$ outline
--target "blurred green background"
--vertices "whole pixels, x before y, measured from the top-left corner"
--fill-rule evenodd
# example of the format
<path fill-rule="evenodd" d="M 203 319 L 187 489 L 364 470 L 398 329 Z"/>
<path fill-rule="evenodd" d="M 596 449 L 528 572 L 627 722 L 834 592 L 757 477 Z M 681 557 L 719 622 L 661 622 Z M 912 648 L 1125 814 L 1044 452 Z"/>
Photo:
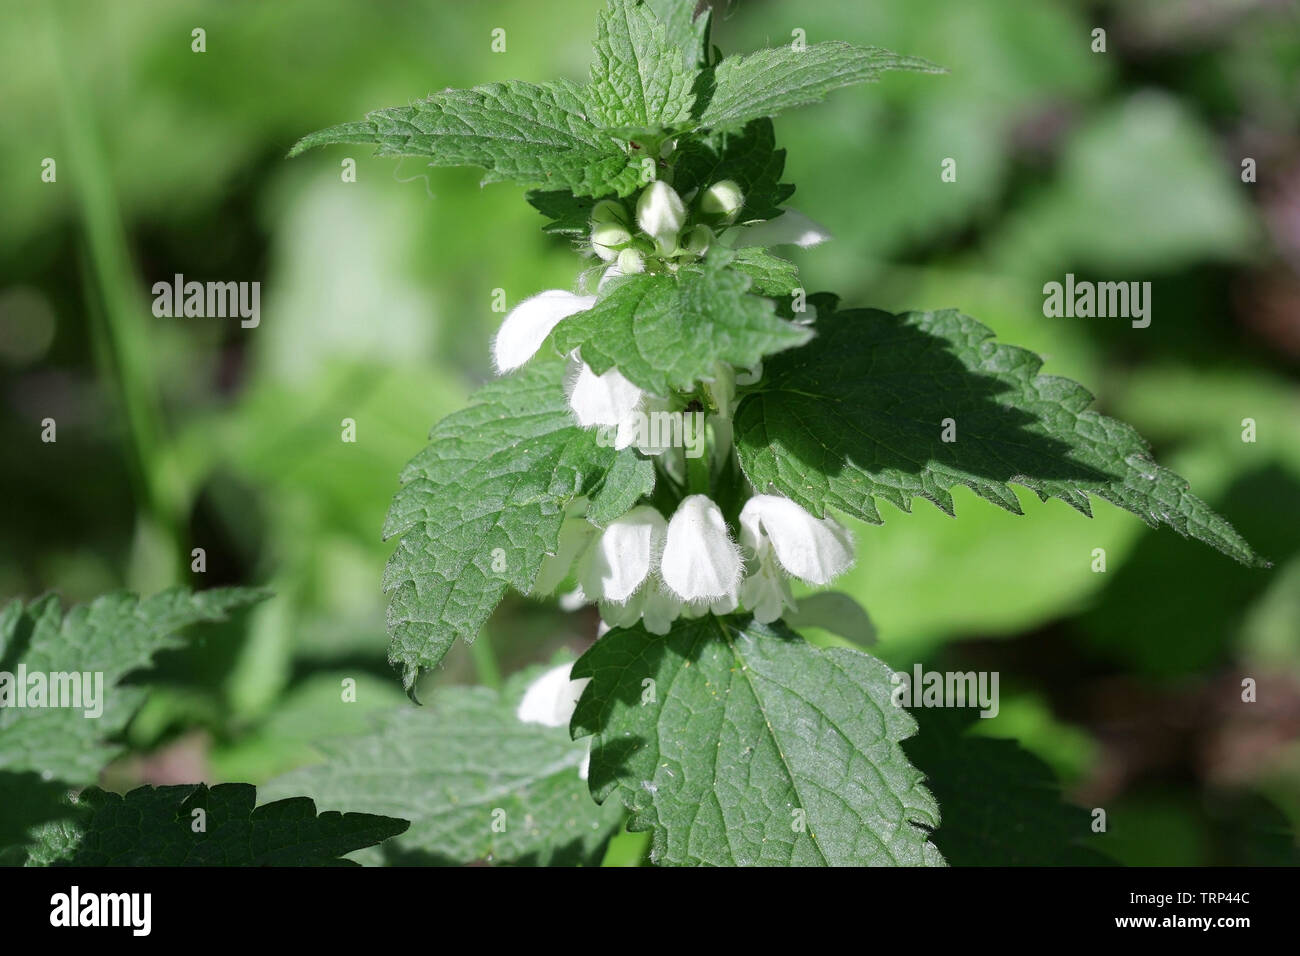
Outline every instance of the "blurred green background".
<path fill-rule="evenodd" d="M 570 287 L 579 262 L 512 186 L 478 187 L 479 173 L 369 157 L 360 146 L 283 159 L 299 135 L 450 86 L 585 74 L 598 1 L 292 0 L 6 4 L 0 12 L 0 159 L 0 360 L 5 512 L 0 595 L 59 592 L 69 604 L 122 585 L 148 594 L 168 585 L 266 584 L 276 598 L 164 659 L 149 680 L 157 687 L 127 733 L 132 754 L 107 772 L 105 785 L 234 780 L 258 782 L 315 759 L 312 739 L 365 728 L 365 710 L 406 700 L 385 661 L 382 521 L 402 464 L 422 447 L 428 428 L 488 376 L 494 288 L 512 303 L 542 288 Z M 1252 571 L 1097 501 L 1095 520 L 1024 494 L 1019 518 L 957 490 L 957 521 L 926 505 L 859 530 L 860 560 L 843 585 L 869 609 L 881 637 L 875 651 L 895 666 L 999 670 L 1003 710 L 977 732 L 1015 738 L 1054 767 L 1072 801 L 1109 811 L 1104 850 L 1127 864 L 1262 862 L 1300 815 L 1300 22 L 1294 3 L 1239 0 L 1091 3 L 1038 0 L 747 0 L 719 13 L 713 37 L 728 53 L 791 41 L 843 39 L 923 56 L 951 69 L 946 76 L 893 75 L 776 121 L 798 209 L 829 226 L 837 241 L 799 256 L 807 288 L 836 290 L 848 303 L 893 309 L 959 307 L 1095 392 L 1101 409 L 1130 423 L 1276 566 Z M 433 683 L 485 682 L 593 639 L 596 620 L 513 597 L 472 649 L 458 645 Z M 1043 318 L 1042 285 L 1065 276 L 1153 283 L 1151 328 L 1116 319 Z M 262 282 L 262 323 L 152 316 L 149 287 L 178 273 L 193 280 Z M 339 677 L 358 678 L 359 705 L 339 705 Z M 1240 703 L 1241 678 L 1258 681 L 1258 703 Z M 42 419 L 56 419 L 57 443 L 40 441 Z M 191 572 L 191 549 L 206 550 L 206 573 Z M 940 162 L 952 157 L 958 181 L 940 182 Z M 1107 30 L 1107 52 L 1091 52 L 1094 28 Z M 1256 160 L 1257 182 L 1241 182 L 1244 157 Z M 506 30 L 506 52 L 491 52 L 492 29 Z M 340 441 L 344 418 L 356 421 L 356 443 Z M 206 53 L 191 51 L 193 29 L 206 30 Z M 1242 419 L 1256 421 L 1257 441 L 1242 442 Z M 1093 549 L 1106 549 L 1106 572 L 1093 572 Z M 41 181 L 44 159 L 56 160 L 56 181 Z M 356 183 L 341 176 L 344 158 L 356 159 Z"/>

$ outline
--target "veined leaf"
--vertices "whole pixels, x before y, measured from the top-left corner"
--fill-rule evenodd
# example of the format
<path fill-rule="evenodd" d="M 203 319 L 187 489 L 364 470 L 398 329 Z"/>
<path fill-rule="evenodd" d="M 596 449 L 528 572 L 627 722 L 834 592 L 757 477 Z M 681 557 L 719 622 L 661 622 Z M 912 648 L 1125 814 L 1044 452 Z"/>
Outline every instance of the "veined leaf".
<path fill-rule="evenodd" d="M 581 94 L 569 83 L 534 84 L 512 81 L 438 93 L 413 105 L 371 112 L 365 121 L 343 124 L 310 134 L 292 147 L 290 157 L 316 146 L 345 143 L 378 145 L 377 155 L 422 157 L 439 166 L 479 166 L 486 171 L 484 182 L 511 181 L 530 186 L 567 189 L 579 196 L 626 195 L 639 186 L 638 172 L 623 147 L 588 118 Z"/>
<path fill-rule="evenodd" d="M 208 788 L 205 784 L 139 788 L 123 796 L 91 787 L 72 798 L 73 817 L 42 826 L 28 852 L 27 865 L 117 866 L 355 866 L 341 856 L 405 832 L 409 824 L 404 820 L 362 813 L 317 812 L 312 800 L 305 798 L 286 799 L 256 807 L 256 787 L 232 783 Z M 202 810 L 203 829 L 195 830 L 196 810 Z"/>
<path fill-rule="evenodd" d="M 1062 801 L 1059 784 L 1048 766 L 1013 740 L 978 736 L 966 732 L 973 718 L 967 712 L 943 708 L 913 710 L 920 732 L 902 745 L 910 760 L 926 775 L 927 784 L 943 808 L 943 822 L 931 838 L 953 866 L 1029 866 L 1104 865 L 1114 863 L 1091 842 L 1100 839 L 1091 829 L 1091 818 L 1085 809 Z"/>
<path fill-rule="evenodd" d="M 143 600 L 126 592 L 112 592 L 62 614 L 57 598 L 48 595 L 25 607 L 13 601 L 0 614 L 0 670 L 16 676 L 20 667 L 28 675 L 41 674 L 46 684 L 50 673 L 66 675 L 81 691 L 81 706 L 20 706 L 0 688 L 0 774 L 38 774 L 44 779 L 76 784 L 90 784 L 121 748 L 105 742 L 124 727 L 144 697 L 143 688 L 118 685 L 123 677 L 149 665 L 156 652 L 183 644 L 179 632 L 194 623 L 223 620 L 229 612 L 265 598 L 266 592 L 248 589 L 216 589 L 194 593 L 177 588 Z M 86 712 L 102 706 L 101 716 L 88 719 Z"/>
<path fill-rule="evenodd" d="M 1153 527 L 1162 524 L 1207 543 L 1245 565 L 1268 566 L 1225 520 L 1188 491 L 1186 481 L 1152 461 L 1147 445 L 1132 427 L 1088 409 L 1093 396 L 1069 379 L 1038 374 L 1042 361 L 1029 351 L 992 342 L 993 332 L 973 319 L 952 310 L 895 315 L 875 310 L 853 310 L 821 316 L 816 323 L 817 336 L 808 347 L 776 357 L 765 365 L 765 377 L 737 408 L 735 430 L 738 457 L 749 480 L 760 492 L 772 487 L 821 517 L 831 507 L 872 523 L 882 523 L 874 499 L 880 498 L 907 512 L 918 495 L 953 515 L 952 486 L 963 485 L 1010 512 L 1022 513 L 1011 484 L 1026 486 L 1045 500 L 1055 496 L 1090 517 L 1089 495 L 1096 495 L 1137 515 Z"/>
<path fill-rule="evenodd" d="M 668 46 L 682 51 L 685 64 L 689 68 L 697 68 L 705 64 L 711 12 L 708 6 L 691 0 L 646 0 L 646 4 L 654 13 L 665 28 L 665 41 Z"/>
<path fill-rule="evenodd" d="M 652 394 L 666 396 L 671 388 L 690 392 L 700 380 L 713 379 L 716 362 L 727 362 L 740 367 L 751 367 L 767 355 L 805 343 L 812 334 L 808 329 L 779 318 L 771 301 L 749 293 L 750 277 L 726 269 L 722 263 L 705 261 L 700 271 L 684 271 L 675 276 L 641 274 L 623 280 L 592 308 L 563 320 L 551 335 L 561 354 L 580 347 L 582 359 L 599 374 L 614 366 L 630 381 Z"/>
<path fill-rule="evenodd" d="M 591 229 L 591 213 L 597 198 L 575 196 L 567 190 L 530 190 L 525 195 L 526 201 L 550 220 L 543 228 L 544 233 L 586 237 Z"/>
<path fill-rule="evenodd" d="M 898 744 L 916 729 L 912 717 L 891 702 L 890 668 L 863 652 L 839 648 L 818 650 L 783 627 L 709 616 L 694 620 L 679 619 L 668 636 L 653 636 L 639 627 L 609 631 L 574 665 L 573 678 L 591 677 L 570 726 L 575 736 L 592 735 L 591 791 L 602 802 L 614 792 L 633 814 L 629 829 L 653 829 L 652 860 L 663 865 L 943 865 L 942 857 L 928 839 L 928 829 L 939 825 L 938 807 Z"/>
<path fill-rule="evenodd" d="M 587 743 L 572 741 L 566 729 L 519 722 L 514 712 L 529 680 L 541 670 L 537 668 L 511 678 L 501 693 L 482 687 L 440 688 L 427 707 L 412 707 L 379 715 L 373 734 L 318 743 L 327 761 L 289 773 L 262 789 L 271 797 L 305 792 L 320 804 L 398 816 L 411 821 L 411 829 L 383 849 L 387 862 L 456 865 L 485 861 L 502 864 L 557 865 L 596 864 L 624 815 L 615 801 L 602 808 L 593 801 L 579 772 L 587 757 Z"/>
<path fill-rule="evenodd" d="M 673 127 L 688 119 L 694 99 L 692 88 L 697 69 L 687 66 L 685 51 L 668 43 L 665 26 L 643 0 L 610 0 L 599 19 L 594 49 L 596 58 L 591 70 L 591 81 L 585 92 L 590 117 L 606 130 L 632 127 L 653 130 Z M 682 29 L 679 21 L 674 24 L 676 33 Z"/>
<path fill-rule="evenodd" d="M 732 251 L 728 261 L 730 267 L 748 276 L 752 283 L 751 290 L 760 295 L 782 297 L 792 295 L 800 286 L 798 270 L 793 262 L 771 254 L 766 249 L 758 247 L 746 247 Z"/>
<path fill-rule="evenodd" d="M 546 555 L 555 552 L 565 506 L 580 496 L 599 495 L 620 456 L 635 456 L 631 449 L 618 452 L 598 444 L 596 431 L 577 427 L 564 395 L 562 364 L 540 362 L 478 390 L 469 407 L 443 420 L 431 432 L 429 446 L 405 467 L 385 525 L 384 536 L 401 538 L 385 571 L 384 588 L 391 593 L 388 614 L 391 662 L 402 666 L 406 685 L 410 690 L 421 667 L 436 666 L 458 635 L 470 643 L 508 588 L 528 593 Z M 647 475 L 629 462 L 620 466 L 608 494 L 621 499 Z"/>
<path fill-rule="evenodd" d="M 710 94 L 701 96 L 697 108 L 699 125 L 706 127 L 734 127 L 755 119 L 773 116 L 784 110 L 820 101 L 831 90 L 876 79 L 886 70 L 910 70 L 926 72 L 943 72 L 942 68 L 920 58 L 903 56 L 875 47 L 862 47 L 839 41 L 812 44 L 799 50 L 786 46 L 759 51 L 753 54 L 725 58 L 714 68 Z"/>

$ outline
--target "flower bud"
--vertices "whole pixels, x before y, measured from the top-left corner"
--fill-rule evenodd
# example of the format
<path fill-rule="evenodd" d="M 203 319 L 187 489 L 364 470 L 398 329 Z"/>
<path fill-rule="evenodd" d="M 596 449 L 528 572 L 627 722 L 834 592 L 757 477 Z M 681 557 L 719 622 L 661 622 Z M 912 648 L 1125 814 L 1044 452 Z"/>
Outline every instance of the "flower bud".
<path fill-rule="evenodd" d="M 680 247 L 681 251 L 692 255 L 701 256 L 706 252 L 713 238 L 712 230 L 703 225 L 697 225 L 688 231 L 682 240 Z"/>
<path fill-rule="evenodd" d="M 635 248 L 626 248 L 620 251 L 617 261 L 619 270 L 625 275 L 635 275 L 645 271 L 644 255 Z"/>
<path fill-rule="evenodd" d="M 674 189 L 665 182 L 655 181 L 642 192 L 637 203 L 637 222 L 640 229 L 654 239 L 659 249 L 671 251 L 676 245 L 677 237 L 686 219 L 685 205 Z"/>
<path fill-rule="evenodd" d="M 597 223 L 592 227 L 591 238 L 593 250 L 603 260 L 610 261 L 616 258 L 621 247 L 631 241 L 632 237 L 628 229 L 617 223 Z"/>
<path fill-rule="evenodd" d="M 737 216 L 744 204 L 744 196 L 739 186 L 733 180 L 722 180 L 711 185 L 703 194 L 700 201 L 700 210 L 707 215 L 720 217 L 729 222 Z"/>
<path fill-rule="evenodd" d="M 620 201 L 607 199 L 596 203 L 592 209 L 590 218 L 592 223 L 615 223 L 625 226 L 630 226 L 631 218 L 628 210 Z"/>

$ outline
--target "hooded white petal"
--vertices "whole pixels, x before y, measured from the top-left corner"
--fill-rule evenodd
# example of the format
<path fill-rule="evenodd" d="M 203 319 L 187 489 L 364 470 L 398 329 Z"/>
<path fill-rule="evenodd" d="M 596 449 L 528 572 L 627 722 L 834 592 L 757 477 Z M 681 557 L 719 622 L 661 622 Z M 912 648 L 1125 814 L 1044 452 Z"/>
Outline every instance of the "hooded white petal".
<path fill-rule="evenodd" d="M 824 585 L 848 568 L 854 560 L 852 534 L 832 518 L 817 519 L 790 499 L 772 495 L 756 495 L 747 502 L 740 515 L 741 541 L 763 558 L 765 537 L 781 566 L 790 574 L 810 584 Z"/>
<path fill-rule="evenodd" d="M 743 233 L 743 244 L 747 246 L 770 246 L 792 244 L 804 248 L 816 246 L 832 238 L 828 230 L 808 217 L 794 209 L 787 208 L 784 213 L 773 219 L 765 220 L 746 227 Z"/>
<path fill-rule="evenodd" d="M 601 426 L 619 426 L 635 415 L 645 395 L 639 388 L 631 383 L 614 366 L 600 376 L 584 363 L 579 363 L 577 374 L 571 377 L 569 388 L 569 403 L 579 424 L 584 427 Z"/>
<path fill-rule="evenodd" d="M 589 309 L 595 304 L 596 296 L 582 296 L 561 290 L 547 290 L 522 301 L 507 314 L 495 338 L 493 345 L 493 359 L 498 372 L 504 373 L 520 367 L 531 358 L 559 322 L 570 315 Z"/>
<path fill-rule="evenodd" d="M 687 496 L 679 505 L 668 526 L 661 566 L 663 582 L 683 601 L 712 603 L 735 593 L 743 567 L 738 547 L 731 539 L 721 512 L 717 505 L 704 494 Z"/>
<path fill-rule="evenodd" d="M 576 708 L 577 701 L 590 679 L 570 680 L 571 664 L 563 664 L 547 671 L 529 684 L 516 710 L 516 716 L 521 722 L 540 724 L 551 727 L 567 726 Z"/>
<path fill-rule="evenodd" d="M 584 592 L 590 597 L 618 603 L 626 602 L 646 579 L 662 547 L 667 523 L 654 507 L 642 505 L 634 508 L 608 525 L 587 553 L 581 581 Z"/>

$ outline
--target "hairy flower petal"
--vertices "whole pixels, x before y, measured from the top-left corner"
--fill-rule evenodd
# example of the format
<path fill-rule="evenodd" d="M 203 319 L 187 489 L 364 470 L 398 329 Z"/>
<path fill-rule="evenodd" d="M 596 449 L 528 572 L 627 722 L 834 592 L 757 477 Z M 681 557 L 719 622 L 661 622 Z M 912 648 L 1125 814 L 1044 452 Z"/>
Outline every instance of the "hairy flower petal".
<path fill-rule="evenodd" d="M 667 523 L 657 510 L 649 505 L 642 505 L 634 508 L 608 525 L 587 553 L 581 580 L 584 592 L 589 597 L 619 603 L 627 602 L 647 578 L 662 548 Z"/>
<path fill-rule="evenodd" d="M 581 427 L 604 426 L 621 426 L 635 415 L 643 401 L 644 392 L 625 378 L 616 368 L 611 368 L 602 375 L 597 375 L 584 363 L 580 363 L 576 375 L 571 377 L 569 385 L 569 403 Z"/>
<path fill-rule="evenodd" d="M 540 724 L 551 727 L 560 727 L 569 725 L 579 697 L 591 678 L 570 681 L 571 664 L 565 663 L 545 672 L 529 684 L 516 710 L 516 716 L 521 722 Z"/>
<path fill-rule="evenodd" d="M 747 502 L 740 514 L 741 542 L 763 559 L 765 540 L 786 572 L 810 584 L 824 585 L 851 566 L 854 557 L 853 540 L 850 532 L 831 517 L 818 519 L 790 499 L 773 495 L 756 495 Z"/>
<path fill-rule="evenodd" d="M 596 296 L 581 296 L 562 290 L 546 290 L 522 301 L 506 315 L 493 342 L 493 360 L 498 373 L 504 373 L 515 369 L 526 363 L 537 351 L 556 325 L 566 317 L 591 308 L 596 302 Z"/>
<path fill-rule="evenodd" d="M 743 567 L 737 546 L 731 539 L 721 512 L 717 505 L 704 494 L 687 496 L 679 505 L 668 526 L 661 566 L 662 581 L 682 600 L 690 602 L 714 602 L 735 594 Z"/>

